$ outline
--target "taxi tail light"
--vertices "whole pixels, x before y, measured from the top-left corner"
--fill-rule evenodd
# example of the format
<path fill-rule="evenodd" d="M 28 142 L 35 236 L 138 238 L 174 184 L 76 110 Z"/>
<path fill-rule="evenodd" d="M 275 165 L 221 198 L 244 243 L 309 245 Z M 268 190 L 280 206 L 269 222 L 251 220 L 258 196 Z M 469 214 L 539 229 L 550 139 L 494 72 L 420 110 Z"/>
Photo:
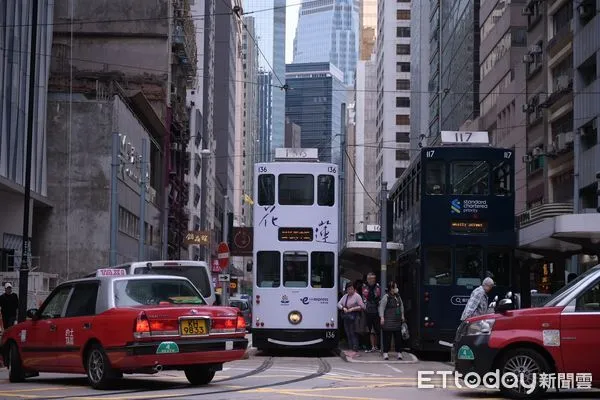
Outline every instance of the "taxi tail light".
<path fill-rule="evenodd" d="M 243 316 L 242 315 L 238 315 L 237 318 L 237 325 L 236 330 L 239 332 L 245 332 L 246 328 L 246 322 Z"/>
<path fill-rule="evenodd" d="M 151 333 L 150 324 L 145 312 L 140 312 L 137 317 L 135 322 L 134 331 L 134 337 L 139 339 L 140 338 L 149 337 Z"/>
<path fill-rule="evenodd" d="M 150 323 L 150 331 L 156 333 L 161 332 L 165 333 L 178 332 L 179 328 L 177 320 L 151 320 Z"/>
<path fill-rule="evenodd" d="M 214 319 L 212 321 L 210 332 L 213 333 L 235 333 L 237 326 L 237 318 L 220 318 Z M 245 324 L 244 327 L 245 329 Z"/>

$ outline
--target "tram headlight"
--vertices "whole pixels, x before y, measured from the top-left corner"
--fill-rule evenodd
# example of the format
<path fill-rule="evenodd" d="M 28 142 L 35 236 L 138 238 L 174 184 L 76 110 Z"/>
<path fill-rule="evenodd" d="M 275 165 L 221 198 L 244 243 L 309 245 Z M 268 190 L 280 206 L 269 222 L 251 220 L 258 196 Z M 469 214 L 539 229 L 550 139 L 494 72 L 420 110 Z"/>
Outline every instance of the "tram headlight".
<path fill-rule="evenodd" d="M 495 319 L 488 319 L 484 320 L 480 320 L 469 324 L 467 327 L 466 335 L 469 336 L 486 335 L 490 335 L 495 322 Z"/>
<path fill-rule="evenodd" d="M 302 314 L 298 311 L 291 311 L 288 315 L 288 319 L 291 324 L 295 325 L 299 324 L 302 320 Z"/>

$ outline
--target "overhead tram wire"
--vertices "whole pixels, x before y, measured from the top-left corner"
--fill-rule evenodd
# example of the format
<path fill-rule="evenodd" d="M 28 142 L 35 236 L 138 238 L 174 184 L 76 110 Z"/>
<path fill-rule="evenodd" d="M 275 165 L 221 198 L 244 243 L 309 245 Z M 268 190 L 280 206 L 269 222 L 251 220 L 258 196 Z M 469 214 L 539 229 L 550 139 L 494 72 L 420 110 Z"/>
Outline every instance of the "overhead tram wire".
<path fill-rule="evenodd" d="M 248 35 L 252 40 L 271 71 L 278 81 L 281 86 L 271 85 L 273 87 L 277 87 L 284 90 L 287 90 L 287 84 L 283 83 L 266 57 L 263 52 L 258 43 L 244 22 L 242 17 L 243 15 L 243 10 L 238 6 L 231 8 L 232 14 L 236 16 L 240 21 L 240 22 L 246 31 Z M 227 7 L 231 7 L 226 3 L 226 0 L 222 0 Z"/>

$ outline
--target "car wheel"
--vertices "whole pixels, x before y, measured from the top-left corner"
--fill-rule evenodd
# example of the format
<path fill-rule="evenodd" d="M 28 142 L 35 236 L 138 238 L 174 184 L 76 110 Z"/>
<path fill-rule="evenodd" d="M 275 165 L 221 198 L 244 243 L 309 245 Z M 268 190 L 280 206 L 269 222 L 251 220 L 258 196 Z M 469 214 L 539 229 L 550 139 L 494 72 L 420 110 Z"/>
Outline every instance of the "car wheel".
<path fill-rule="evenodd" d="M 192 366 L 185 369 L 185 373 L 186 377 L 190 383 L 190 384 L 195 386 L 202 385 L 206 385 L 210 383 L 213 379 L 215 375 L 215 371 L 204 366 Z"/>
<path fill-rule="evenodd" d="M 500 386 L 502 393 L 511 398 L 525 398 L 538 396 L 546 391 L 540 384 L 540 375 L 550 373 L 550 366 L 546 359 L 538 352 L 534 350 L 526 348 L 518 348 L 509 351 L 503 358 L 501 368 L 501 377 L 506 377 L 502 379 L 506 385 L 502 384 Z M 509 373 L 513 379 L 507 377 Z M 514 376 L 518 377 L 515 383 Z M 532 387 L 534 382 L 536 387 Z"/>
<path fill-rule="evenodd" d="M 115 379 L 119 377 L 119 372 L 113 370 L 110 364 L 110 362 L 105 352 L 101 346 L 95 343 L 87 352 L 85 366 L 89 384 L 95 389 L 108 389 Z"/>
<path fill-rule="evenodd" d="M 19 383 L 25 381 L 25 375 L 19 351 L 16 344 L 12 343 L 9 346 L 8 354 L 9 360 L 8 358 L 9 377 L 9 381 L 13 383 Z"/>

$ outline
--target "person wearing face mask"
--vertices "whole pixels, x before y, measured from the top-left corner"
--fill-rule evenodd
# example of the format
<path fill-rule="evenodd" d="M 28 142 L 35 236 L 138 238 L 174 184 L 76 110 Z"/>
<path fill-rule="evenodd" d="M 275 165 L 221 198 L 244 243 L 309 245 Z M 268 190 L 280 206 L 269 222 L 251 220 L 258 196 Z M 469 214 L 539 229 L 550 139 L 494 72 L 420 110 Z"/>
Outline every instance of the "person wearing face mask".
<path fill-rule="evenodd" d="M 391 348 L 391 342 L 393 337 L 398 360 L 402 360 L 402 350 L 403 346 L 402 331 L 402 325 L 405 320 L 403 301 L 400 296 L 398 286 L 395 281 L 390 281 L 387 287 L 387 292 L 382 298 L 380 302 L 379 309 L 380 322 L 382 330 L 383 340 L 383 360 L 389 360 L 388 354 Z"/>

